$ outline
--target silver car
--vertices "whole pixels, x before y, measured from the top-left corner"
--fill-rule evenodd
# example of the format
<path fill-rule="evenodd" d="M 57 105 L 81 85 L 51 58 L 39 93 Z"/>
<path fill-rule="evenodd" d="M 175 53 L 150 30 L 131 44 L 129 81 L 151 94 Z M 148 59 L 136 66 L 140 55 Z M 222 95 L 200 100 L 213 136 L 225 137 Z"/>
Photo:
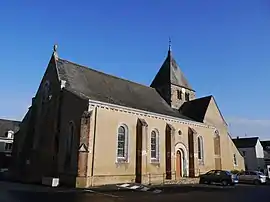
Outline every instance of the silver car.
<path fill-rule="evenodd" d="M 259 184 L 265 184 L 266 182 L 266 178 L 267 178 L 262 172 L 256 171 L 245 171 L 240 173 L 239 172 L 238 177 L 239 183 L 250 183 L 258 185 Z"/>

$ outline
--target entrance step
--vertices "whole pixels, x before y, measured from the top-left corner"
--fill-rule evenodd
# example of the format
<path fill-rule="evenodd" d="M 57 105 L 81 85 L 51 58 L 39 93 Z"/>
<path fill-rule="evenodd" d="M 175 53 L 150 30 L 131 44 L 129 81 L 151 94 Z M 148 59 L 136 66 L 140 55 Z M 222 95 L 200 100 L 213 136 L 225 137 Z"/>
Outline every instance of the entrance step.
<path fill-rule="evenodd" d="M 127 189 L 139 191 L 146 192 L 150 192 L 156 194 L 163 192 L 159 189 L 154 188 L 146 186 L 146 185 L 139 184 L 133 183 L 126 183 L 124 184 L 118 184 L 117 187 Z"/>

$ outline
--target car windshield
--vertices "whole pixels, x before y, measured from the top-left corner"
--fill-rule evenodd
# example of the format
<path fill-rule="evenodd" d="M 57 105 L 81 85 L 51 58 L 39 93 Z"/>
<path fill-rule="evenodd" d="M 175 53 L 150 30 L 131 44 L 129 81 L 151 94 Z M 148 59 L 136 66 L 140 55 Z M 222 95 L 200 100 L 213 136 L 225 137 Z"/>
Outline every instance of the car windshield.
<path fill-rule="evenodd" d="M 216 171 L 212 170 L 206 173 L 207 174 L 214 174 L 215 172 Z"/>

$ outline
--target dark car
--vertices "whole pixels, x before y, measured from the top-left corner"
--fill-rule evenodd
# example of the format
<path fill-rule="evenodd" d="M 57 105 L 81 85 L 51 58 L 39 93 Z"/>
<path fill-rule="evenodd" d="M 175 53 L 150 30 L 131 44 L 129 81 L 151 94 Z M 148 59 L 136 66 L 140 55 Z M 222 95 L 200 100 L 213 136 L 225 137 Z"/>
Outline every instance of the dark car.
<path fill-rule="evenodd" d="M 203 184 L 213 184 L 211 183 L 218 184 L 222 184 L 223 186 L 232 185 L 236 185 L 234 184 L 238 183 L 238 179 L 237 175 L 233 175 L 230 171 L 218 170 L 212 170 L 202 175 L 200 175 L 200 183 Z"/>

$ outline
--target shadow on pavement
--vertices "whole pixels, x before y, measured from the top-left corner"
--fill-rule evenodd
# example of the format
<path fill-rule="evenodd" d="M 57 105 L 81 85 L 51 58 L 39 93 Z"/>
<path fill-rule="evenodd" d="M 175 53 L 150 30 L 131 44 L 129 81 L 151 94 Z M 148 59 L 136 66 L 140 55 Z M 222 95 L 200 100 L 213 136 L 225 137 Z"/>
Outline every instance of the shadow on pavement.
<path fill-rule="evenodd" d="M 34 201 L 41 202 L 57 202 L 61 201 L 70 202 L 89 202 L 89 200 L 97 202 L 101 202 L 112 201 L 112 197 L 107 197 L 103 195 L 99 195 L 94 193 L 85 194 L 87 193 L 81 194 L 83 193 L 69 192 L 70 193 L 64 192 L 52 192 L 54 193 L 48 192 L 40 192 L 20 191 L 10 191 L 9 196 L 9 200 L 7 201 L 14 202 L 12 201 L 19 202 L 27 202 L 31 201 L 36 202 Z"/>
<path fill-rule="evenodd" d="M 159 194 L 164 194 L 181 193 L 186 193 L 200 191 L 207 192 L 228 191 L 236 188 L 234 187 L 236 186 L 226 186 L 226 187 L 215 185 L 166 185 L 162 186 L 156 186 L 154 187 L 163 191 Z"/>

